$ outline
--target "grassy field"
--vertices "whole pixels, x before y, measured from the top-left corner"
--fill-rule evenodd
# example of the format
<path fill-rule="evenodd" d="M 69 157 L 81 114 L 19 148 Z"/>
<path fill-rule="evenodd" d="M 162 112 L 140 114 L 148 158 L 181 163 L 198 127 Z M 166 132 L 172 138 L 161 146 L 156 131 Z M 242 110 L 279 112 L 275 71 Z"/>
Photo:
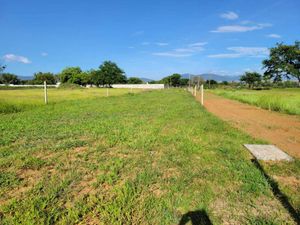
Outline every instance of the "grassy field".
<path fill-rule="evenodd" d="M 40 88 L 34 89 L 22 89 L 10 90 L 0 89 L 0 113 L 7 113 L 18 112 L 30 109 L 39 106 L 44 105 L 44 90 Z M 84 89 L 86 88 L 78 89 L 63 89 L 49 88 L 48 91 L 48 100 L 49 104 L 54 104 L 62 101 L 71 100 L 77 100 L 82 99 L 103 97 L 107 95 L 107 90 L 104 88 L 96 88 Z M 109 89 L 109 96 L 114 96 L 126 94 L 131 92 L 131 90 L 127 89 Z M 137 89 L 132 89 L 133 94 L 143 90 Z"/>
<path fill-rule="evenodd" d="M 240 101 L 246 103 L 258 106 L 265 109 L 291 114 L 300 115 L 300 88 L 289 88 L 283 89 L 261 90 L 250 90 L 244 89 L 240 90 L 232 89 L 219 89 L 211 90 L 213 93 L 232 99 Z"/>
<path fill-rule="evenodd" d="M 241 146 L 245 143 L 255 143 L 256 141 L 213 116 L 203 109 L 190 94 L 182 90 L 164 90 L 104 98 L 88 98 L 71 101 L 64 101 L 42 107 L 37 107 L 23 112 L 0 115 L 0 206 L 0 224 L 169 224 L 177 224 L 191 219 L 197 222 L 220 224 L 295 224 L 288 212 L 274 196 L 271 187 L 259 169 L 252 163 L 250 154 Z M 294 195 L 296 190 L 292 190 L 290 200 L 299 205 Z M 299 164 L 297 160 L 293 167 L 299 175 Z M 276 174 L 276 167 L 269 168 L 265 167 Z"/>

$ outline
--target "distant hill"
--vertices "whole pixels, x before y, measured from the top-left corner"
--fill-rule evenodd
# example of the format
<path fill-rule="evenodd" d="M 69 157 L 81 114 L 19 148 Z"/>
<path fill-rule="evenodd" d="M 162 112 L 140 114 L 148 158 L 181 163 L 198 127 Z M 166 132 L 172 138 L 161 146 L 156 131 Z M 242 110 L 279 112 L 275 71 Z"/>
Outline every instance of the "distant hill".
<path fill-rule="evenodd" d="M 33 76 L 19 76 L 17 77 L 21 80 L 32 80 L 33 78 Z"/>
<path fill-rule="evenodd" d="M 229 82 L 234 81 L 239 81 L 240 77 L 241 76 L 229 76 L 214 74 L 202 74 L 196 75 L 190 74 L 186 73 L 188 74 L 182 74 L 182 77 L 185 78 L 189 79 L 189 76 L 199 76 L 205 80 L 214 80 L 218 82 L 227 81 Z"/>
<path fill-rule="evenodd" d="M 152 79 L 146 78 L 140 78 L 142 81 L 146 83 L 149 82 L 154 81 Z"/>

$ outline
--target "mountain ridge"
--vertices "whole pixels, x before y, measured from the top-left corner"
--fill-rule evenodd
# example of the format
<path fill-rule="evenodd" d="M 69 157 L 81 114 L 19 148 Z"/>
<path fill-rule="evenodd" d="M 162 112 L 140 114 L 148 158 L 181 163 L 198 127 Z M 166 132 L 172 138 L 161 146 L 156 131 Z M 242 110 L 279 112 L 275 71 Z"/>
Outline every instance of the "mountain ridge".
<path fill-rule="evenodd" d="M 211 73 L 207 73 L 195 75 L 194 74 L 184 73 L 186 74 L 181 74 L 182 78 L 190 79 L 188 78 L 191 76 L 195 76 L 203 78 L 205 80 L 214 80 L 218 82 L 226 81 L 229 82 L 235 81 L 239 81 L 240 77 L 241 76 L 228 76 L 215 74 Z"/>

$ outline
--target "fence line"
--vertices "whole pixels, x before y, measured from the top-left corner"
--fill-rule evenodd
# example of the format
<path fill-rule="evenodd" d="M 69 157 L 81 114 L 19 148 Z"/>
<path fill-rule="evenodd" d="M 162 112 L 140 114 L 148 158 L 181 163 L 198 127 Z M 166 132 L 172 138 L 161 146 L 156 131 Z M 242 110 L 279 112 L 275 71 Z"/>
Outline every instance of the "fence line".
<path fill-rule="evenodd" d="M 21 85 L 7 84 L 9 85 L 4 84 L 0 84 L 0 86 L 16 87 L 42 87 L 43 89 L 44 85 L 45 84 L 39 85 Z M 57 85 L 47 85 L 47 87 L 59 87 L 59 84 L 55 84 Z"/>
<path fill-rule="evenodd" d="M 197 97 L 197 88 L 199 88 L 199 87 L 195 86 L 193 87 L 187 87 L 187 91 L 191 93 L 193 96 Z M 203 84 L 201 85 L 200 85 L 200 91 L 201 105 L 204 105 L 204 88 Z"/>

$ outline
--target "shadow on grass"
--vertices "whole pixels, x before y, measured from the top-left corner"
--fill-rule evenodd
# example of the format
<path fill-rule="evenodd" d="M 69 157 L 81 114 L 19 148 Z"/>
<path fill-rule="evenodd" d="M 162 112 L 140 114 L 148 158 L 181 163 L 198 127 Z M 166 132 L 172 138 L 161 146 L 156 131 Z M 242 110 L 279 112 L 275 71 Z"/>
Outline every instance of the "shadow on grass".
<path fill-rule="evenodd" d="M 260 164 L 257 159 L 251 159 L 252 163 L 259 169 L 264 176 L 267 181 L 271 187 L 273 193 L 276 198 L 280 201 L 284 208 L 288 211 L 290 215 L 294 220 L 297 224 L 300 224 L 300 216 L 294 208 L 290 203 L 287 196 L 283 193 L 280 190 L 276 181 L 275 181 L 268 175 Z"/>
<path fill-rule="evenodd" d="M 191 211 L 183 215 L 178 225 L 184 225 L 191 221 L 192 225 L 212 225 L 212 223 L 209 218 L 205 210 L 198 210 L 196 211 Z"/>

